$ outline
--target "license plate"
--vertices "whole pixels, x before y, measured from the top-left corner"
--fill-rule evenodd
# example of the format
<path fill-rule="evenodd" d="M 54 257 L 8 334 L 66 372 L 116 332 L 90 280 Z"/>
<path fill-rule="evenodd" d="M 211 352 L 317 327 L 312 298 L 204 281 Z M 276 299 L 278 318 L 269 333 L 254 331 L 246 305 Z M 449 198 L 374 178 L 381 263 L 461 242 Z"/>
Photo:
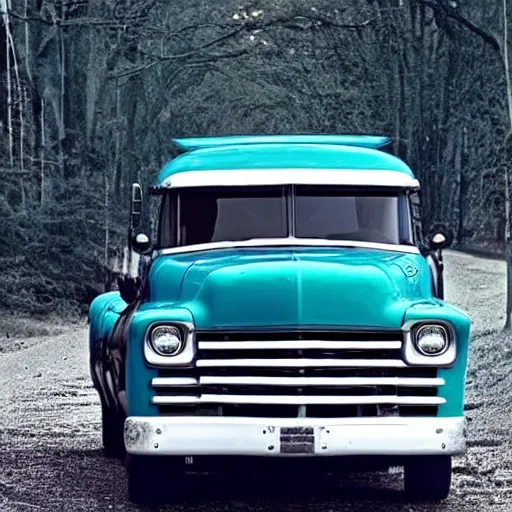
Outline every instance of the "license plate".
<path fill-rule="evenodd" d="M 280 431 L 280 452 L 284 454 L 314 454 L 315 442 L 314 427 L 282 427 Z"/>

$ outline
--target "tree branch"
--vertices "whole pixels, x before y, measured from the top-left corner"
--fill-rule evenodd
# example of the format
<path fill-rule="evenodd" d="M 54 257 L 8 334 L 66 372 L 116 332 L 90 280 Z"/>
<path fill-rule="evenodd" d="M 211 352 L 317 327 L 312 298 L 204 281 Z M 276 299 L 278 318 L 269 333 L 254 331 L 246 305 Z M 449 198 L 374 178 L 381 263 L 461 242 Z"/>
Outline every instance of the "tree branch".
<path fill-rule="evenodd" d="M 51 20 L 46 19 L 40 16 L 23 16 L 9 9 L 8 14 L 14 19 L 24 22 L 38 22 L 50 26 L 72 26 L 76 25 L 87 26 L 104 26 L 112 28 L 125 28 L 129 25 L 126 23 L 121 23 L 117 20 L 106 20 L 87 18 L 79 18 L 68 20 L 63 20 L 59 19 Z M 0 16 L 6 13 L 0 12 Z"/>
<path fill-rule="evenodd" d="M 501 53 L 501 46 L 498 40 L 489 32 L 476 25 L 472 22 L 463 16 L 455 9 L 448 6 L 439 4 L 436 0 L 415 0 L 416 2 L 424 5 L 430 8 L 436 12 L 441 13 L 457 22 L 465 27 L 475 34 L 479 36 L 495 50 Z"/>
<path fill-rule="evenodd" d="M 212 63 L 217 61 L 240 57 L 248 52 L 248 49 L 242 49 L 238 51 L 229 52 L 222 54 L 206 54 L 204 57 L 191 60 L 184 64 L 184 68 L 202 65 Z M 144 65 L 134 67 L 122 70 L 118 72 L 109 74 L 109 78 L 123 78 L 137 74 L 147 70 L 153 67 L 162 61 L 166 61 L 169 59 L 163 59 L 157 56 L 153 56 L 156 59 Z"/>
<path fill-rule="evenodd" d="M 329 27 L 347 30 L 358 30 L 367 27 L 373 23 L 373 18 L 360 23 L 350 24 L 337 23 L 337 22 L 319 15 L 312 15 L 309 13 L 306 15 L 298 15 L 291 17 L 278 16 L 272 19 L 266 20 L 259 18 L 249 18 L 240 22 L 247 28 L 252 29 L 262 29 L 275 26 L 282 26 L 289 29 L 296 30 L 308 30 L 316 26 L 320 26 Z"/>
<path fill-rule="evenodd" d="M 20 15 L 11 10 L 12 9 L 8 10 L 8 15 L 14 19 L 25 22 L 29 22 L 32 21 L 39 22 L 48 25 L 53 25 L 55 24 L 51 21 L 50 21 L 38 16 L 30 17 Z M 0 15 L 3 16 L 7 13 L 4 12 L 0 12 Z"/>
<path fill-rule="evenodd" d="M 245 29 L 245 25 L 241 25 L 241 26 L 208 42 L 193 49 L 187 52 L 181 54 L 171 55 L 161 55 L 157 58 L 160 60 L 177 60 L 189 57 L 201 52 L 203 50 L 211 47 L 219 43 L 227 40 L 235 36 L 241 32 Z"/>

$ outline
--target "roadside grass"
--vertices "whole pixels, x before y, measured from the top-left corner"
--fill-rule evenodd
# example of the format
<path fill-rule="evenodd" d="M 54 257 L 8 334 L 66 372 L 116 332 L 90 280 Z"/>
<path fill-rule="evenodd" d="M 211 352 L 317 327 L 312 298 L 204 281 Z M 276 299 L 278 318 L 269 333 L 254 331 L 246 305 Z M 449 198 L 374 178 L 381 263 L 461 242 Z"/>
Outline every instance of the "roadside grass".
<path fill-rule="evenodd" d="M 19 340 L 32 338 L 52 336 L 58 335 L 70 329 L 81 325 L 85 325 L 86 319 L 73 315 L 65 318 L 57 315 L 49 315 L 45 317 L 31 317 L 27 315 L 18 315 L 11 313 L 0 312 L 0 351 L 8 346 L 10 340 L 14 343 Z"/>

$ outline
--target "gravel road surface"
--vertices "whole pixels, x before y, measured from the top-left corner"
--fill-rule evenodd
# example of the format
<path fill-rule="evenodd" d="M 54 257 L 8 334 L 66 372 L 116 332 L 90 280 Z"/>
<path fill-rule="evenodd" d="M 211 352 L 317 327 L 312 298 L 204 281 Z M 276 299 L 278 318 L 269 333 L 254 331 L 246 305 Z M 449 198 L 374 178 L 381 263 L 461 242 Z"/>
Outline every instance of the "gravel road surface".
<path fill-rule="evenodd" d="M 436 511 L 512 511 L 512 449 L 510 436 L 512 417 L 512 375 L 509 369 L 512 358 L 511 337 L 501 332 L 505 299 L 505 265 L 502 261 L 488 260 L 448 251 L 445 256 L 447 272 L 447 299 L 469 312 L 474 321 L 466 402 L 468 425 L 468 452 L 455 460 L 453 492 L 448 500 L 438 504 L 408 504 L 401 495 L 402 475 L 400 471 L 343 476 L 328 480 L 285 482 L 275 477 L 237 479 L 236 485 L 221 476 L 191 477 L 191 499 L 178 505 L 149 509 L 167 511 L 195 510 L 207 512 L 234 511 L 291 511 L 332 512 L 355 511 L 375 512 Z M 99 399 L 91 386 L 88 371 L 87 328 L 84 321 L 83 327 L 70 329 L 60 336 L 25 340 L 0 339 L 0 511 L 119 511 L 140 510 L 127 500 L 125 471 L 121 462 L 106 458 L 101 447 Z"/>

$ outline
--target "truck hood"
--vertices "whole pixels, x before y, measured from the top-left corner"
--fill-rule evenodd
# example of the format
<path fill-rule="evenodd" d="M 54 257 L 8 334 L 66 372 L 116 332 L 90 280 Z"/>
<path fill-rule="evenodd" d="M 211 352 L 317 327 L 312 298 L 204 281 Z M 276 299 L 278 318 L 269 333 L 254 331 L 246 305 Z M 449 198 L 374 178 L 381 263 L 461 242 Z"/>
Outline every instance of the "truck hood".
<path fill-rule="evenodd" d="M 190 310 L 198 329 L 286 327 L 377 328 L 400 329 L 406 308 L 419 303 L 433 303 L 428 264 L 421 255 L 354 248 L 319 249 L 315 248 L 284 249 L 266 249 L 220 250 L 191 254 L 159 256 L 152 263 L 149 275 L 150 301 L 141 308 L 146 309 L 180 307 Z"/>

